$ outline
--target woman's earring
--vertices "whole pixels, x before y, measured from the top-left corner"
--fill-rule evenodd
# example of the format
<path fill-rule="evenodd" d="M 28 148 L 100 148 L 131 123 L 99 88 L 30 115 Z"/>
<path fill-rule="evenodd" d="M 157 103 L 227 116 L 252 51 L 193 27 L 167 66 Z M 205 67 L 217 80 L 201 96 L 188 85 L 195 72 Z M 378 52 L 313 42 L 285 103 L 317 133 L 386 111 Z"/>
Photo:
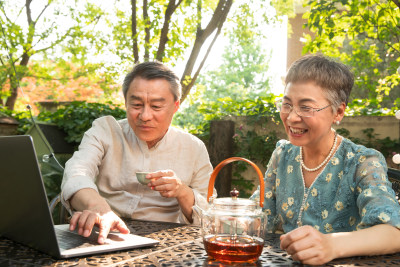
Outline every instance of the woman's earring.
<path fill-rule="evenodd" d="M 338 121 L 335 122 L 336 125 L 339 125 L 340 123 L 339 119 Z"/>

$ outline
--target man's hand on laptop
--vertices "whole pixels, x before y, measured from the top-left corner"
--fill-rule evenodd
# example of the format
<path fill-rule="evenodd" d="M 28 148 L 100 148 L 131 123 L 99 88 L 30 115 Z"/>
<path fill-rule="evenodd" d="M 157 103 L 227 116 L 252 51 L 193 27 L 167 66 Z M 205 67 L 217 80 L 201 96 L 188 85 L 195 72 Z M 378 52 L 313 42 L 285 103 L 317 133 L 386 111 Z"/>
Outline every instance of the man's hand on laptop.
<path fill-rule="evenodd" d="M 85 237 L 89 237 L 95 224 L 99 227 L 99 232 L 98 243 L 103 244 L 109 232 L 116 230 L 124 234 L 128 234 L 129 230 L 121 218 L 114 213 L 104 198 L 103 198 L 94 190 L 90 188 L 85 188 L 78 191 L 71 197 L 70 201 L 73 208 L 77 210 L 72 217 L 70 223 L 70 230 L 75 230 L 77 226 L 78 234 L 79 234 Z"/>
<path fill-rule="evenodd" d="M 71 219 L 70 224 L 70 230 L 73 231 L 78 227 L 77 231 L 79 235 L 86 237 L 90 236 L 94 226 L 97 225 L 99 228 L 98 244 L 103 244 L 108 235 L 110 231 L 118 231 L 124 234 L 128 234 L 130 231 L 120 217 L 117 216 L 113 211 L 109 211 L 103 214 L 93 211 L 89 210 L 85 210 L 81 212 L 75 212 Z"/>

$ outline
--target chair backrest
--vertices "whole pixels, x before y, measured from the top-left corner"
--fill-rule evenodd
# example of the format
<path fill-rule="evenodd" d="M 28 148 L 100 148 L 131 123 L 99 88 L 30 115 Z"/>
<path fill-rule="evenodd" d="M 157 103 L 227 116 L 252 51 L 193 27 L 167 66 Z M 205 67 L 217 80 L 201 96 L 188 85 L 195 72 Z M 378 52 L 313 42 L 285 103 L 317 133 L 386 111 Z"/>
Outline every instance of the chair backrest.
<path fill-rule="evenodd" d="M 391 183 L 392 183 L 392 187 L 395 192 L 397 200 L 400 200 L 400 170 L 392 168 L 388 168 L 388 177 Z"/>

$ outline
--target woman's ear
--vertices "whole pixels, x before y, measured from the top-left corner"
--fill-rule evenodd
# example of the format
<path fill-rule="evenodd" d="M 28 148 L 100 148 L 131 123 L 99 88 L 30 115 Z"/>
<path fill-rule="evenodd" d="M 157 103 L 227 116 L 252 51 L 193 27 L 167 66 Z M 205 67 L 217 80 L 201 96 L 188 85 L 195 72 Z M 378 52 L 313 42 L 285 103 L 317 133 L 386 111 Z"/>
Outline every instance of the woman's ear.
<path fill-rule="evenodd" d="M 336 124 L 342 120 L 343 119 L 346 107 L 346 104 L 343 102 L 342 102 L 337 109 L 336 114 L 334 119 L 334 123 L 336 123 Z"/>

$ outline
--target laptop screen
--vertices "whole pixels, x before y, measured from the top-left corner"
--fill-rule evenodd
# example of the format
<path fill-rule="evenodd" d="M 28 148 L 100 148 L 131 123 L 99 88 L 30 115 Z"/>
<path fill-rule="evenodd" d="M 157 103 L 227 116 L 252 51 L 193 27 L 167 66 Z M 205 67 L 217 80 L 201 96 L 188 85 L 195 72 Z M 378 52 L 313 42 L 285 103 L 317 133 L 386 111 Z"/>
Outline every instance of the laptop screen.
<path fill-rule="evenodd" d="M 43 183 L 31 136 L 6 136 L 0 138 L 0 168 L 1 172 L 0 185 L 0 211 L 2 215 L 0 222 L 0 235 L 32 247 L 47 253 L 53 256 L 58 256 L 60 252 L 58 247 L 52 219 Z"/>

